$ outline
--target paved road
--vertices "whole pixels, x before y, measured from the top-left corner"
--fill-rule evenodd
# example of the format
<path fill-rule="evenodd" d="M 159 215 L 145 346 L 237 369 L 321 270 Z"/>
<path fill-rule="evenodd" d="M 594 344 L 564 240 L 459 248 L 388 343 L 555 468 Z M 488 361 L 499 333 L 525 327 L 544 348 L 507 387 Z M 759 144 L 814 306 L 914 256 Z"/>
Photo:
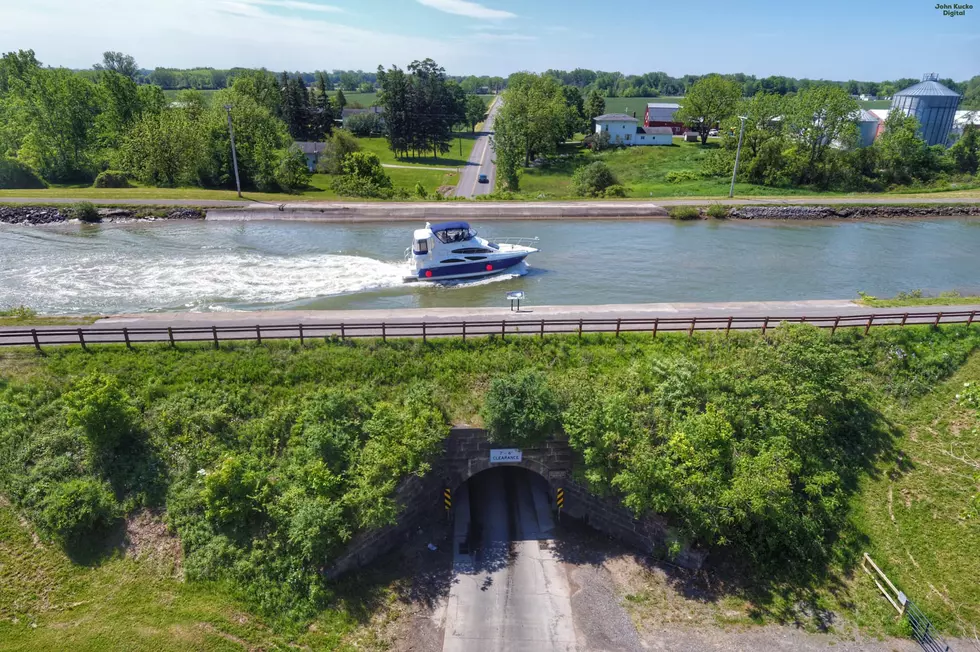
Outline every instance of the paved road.
<path fill-rule="evenodd" d="M 490 137 L 492 133 L 494 120 L 501 101 L 498 95 L 494 100 L 490 108 L 483 130 L 475 143 L 469 159 L 469 164 L 461 170 L 456 195 L 460 197 L 470 198 L 491 193 L 495 185 L 496 175 L 496 168 L 493 149 L 490 144 Z M 483 184 L 478 183 L 478 174 L 486 174 L 490 182 Z"/>
<path fill-rule="evenodd" d="M 565 570 L 551 548 L 554 525 L 545 480 L 521 468 L 504 467 L 477 474 L 458 491 L 454 538 L 454 578 L 446 610 L 444 652 L 571 652 L 576 649 L 569 585 Z"/>
<path fill-rule="evenodd" d="M 614 332 L 616 319 L 647 320 L 641 324 L 623 324 L 622 331 L 650 331 L 654 319 L 676 319 L 675 323 L 658 323 L 658 332 L 688 331 L 692 317 L 699 319 L 697 330 L 725 329 L 725 322 L 705 323 L 706 318 L 744 318 L 735 328 L 762 328 L 766 317 L 770 317 L 769 327 L 774 327 L 780 319 L 806 317 L 810 320 L 825 318 L 823 325 L 831 325 L 833 316 L 900 315 L 909 313 L 908 324 L 932 323 L 934 318 L 916 318 L 916 314 L 980 312 L 980 304 L 955 306 L 927 306 L 912 308 L 871 308 L 843 300 L 820 300 L 814 301 L 665 304 L 631 304 L 588 306 L 522 306 L 520 313 L 506 308 L 443 308 L 387 310 L 309 311 L 267 311 L 224 313 L 162 313 L 111 316 L 81 328 L 85 342 L 118 341 L 120 328 L 129 328 L 132 342 L 169 341 L 168 328 L 192 328 L 196 331 L 175 333 L 175 341 L 213 341 L 212 325 L 239 328 L 234 332 L 218 332 L 219 340 L 256 339 L 256 326 L 261 326 L 262 339 L 286 338 L 297 339 L 300 335 L 298 324 L 304 324 L 303 337 L 312 339 L 331 336 L 410 337 L 460 336 L 460 321 L 467 321 L 467 336 L 501 334 L 501 321 L 507 335 L 536 335 L 540 333 L 540 320 L 566 320 L 557 331 L 571 333 L 578 332 L 578 320 L 607 320 L 603 325 L 584 325 L 583 331 Z M 37 327 L 41 344 L 78 344 L 77 327 Z M 24 333 L 25 327 L 0 327 L 0 344 L 33 344 L 32 335 Z M 875 324 L 899 324 L 903 319 L 894 317 L 876 319 Z M 864 320 L 856 320 L 843 325 L 864 325 Z M 151 328 L 154 332 L 138 332 L 139 328 Z M 416 326 L 424 321 L 426 329 Z M 480 326 L 473 322 L 491 322 Z M 549 334 L 557 330 L 549 327 Z"/>

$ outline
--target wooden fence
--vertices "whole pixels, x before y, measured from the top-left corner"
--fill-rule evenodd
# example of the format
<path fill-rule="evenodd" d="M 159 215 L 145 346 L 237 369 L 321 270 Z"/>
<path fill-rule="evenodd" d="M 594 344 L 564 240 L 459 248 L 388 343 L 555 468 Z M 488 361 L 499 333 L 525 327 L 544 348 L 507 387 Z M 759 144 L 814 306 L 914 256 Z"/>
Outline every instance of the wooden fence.
<path fill-rule="evenodd" d="M 124 343 L 130 347 L 135 343 L 162 342 L 174 345 L 181 342 L 211 342 L 217 348 L 221 342 L 281 339 L 298 339 L 302 343 L 312 339 L 391 338 L 408 337 L 421 339 L 455 337 L 467 338 L 494 336 L 505 337 L 518 335 L 543 337 L 547 334 L 581 335 L 592 333 L 614 333 L 643 332 L 655 336 L 659 333 L 707 331 L 759 330 L 763 333 L 782 323 L 806 323 L 835 332 L 838 328 L 862 328 L 866 334 L 872 327 L 953 324 L 971 324 L 977 321 L 978 311 L 949 311 L 945 312 L 898 312 L 831 316 L 691 317 L 600 318 L 590 319 L 507 319 L 495 320 L 302 323 L 284 324 L 109 327 L 105 326 L 67 327 L 0 328 L 0 346 L 33 346 L 38 349 L 51 345 L 86 345 L 100 343 Z"/>

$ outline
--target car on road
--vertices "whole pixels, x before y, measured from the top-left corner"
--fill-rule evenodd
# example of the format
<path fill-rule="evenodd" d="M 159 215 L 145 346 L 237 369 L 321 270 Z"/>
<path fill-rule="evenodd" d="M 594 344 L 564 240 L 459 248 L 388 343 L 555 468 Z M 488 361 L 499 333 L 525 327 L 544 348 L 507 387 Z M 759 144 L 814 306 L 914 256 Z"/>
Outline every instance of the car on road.
<path fill-rule="evenodd" d="M 478 177 L 478 182 L 481 183 L 489 183 L 489 179 L 487 175 L 485 174 L 479 174 Z"/>

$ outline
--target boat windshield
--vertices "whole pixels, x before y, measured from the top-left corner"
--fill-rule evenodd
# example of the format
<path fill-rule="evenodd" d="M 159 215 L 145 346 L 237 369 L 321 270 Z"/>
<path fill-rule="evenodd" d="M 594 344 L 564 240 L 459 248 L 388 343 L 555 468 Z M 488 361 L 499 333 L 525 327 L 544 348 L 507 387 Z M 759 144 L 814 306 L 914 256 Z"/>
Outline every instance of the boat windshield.
<path fill-rule="evenodd" d="M 470 240 L 476 236 L 477 232 L 473 229 L 449 229 L 438 231 L 434 234 L 441 242 L 445 244 L 462 242 Z"/>

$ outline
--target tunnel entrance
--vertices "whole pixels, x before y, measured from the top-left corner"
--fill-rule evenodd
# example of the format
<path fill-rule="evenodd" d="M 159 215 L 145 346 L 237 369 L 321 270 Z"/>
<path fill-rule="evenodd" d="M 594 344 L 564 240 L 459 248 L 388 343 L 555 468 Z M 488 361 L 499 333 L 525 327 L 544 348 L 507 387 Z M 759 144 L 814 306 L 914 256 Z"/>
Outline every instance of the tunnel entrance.
<path fill-rule="evenodd" d="M 548 483 L 542 476 L 525 468 L 513 466 L 500 466 L 483 471 L 471 477 L 458 490 L 454 534 L 456 555 L 473 555 L 477 561 L 491 550 L 497 554 L 510 543 L 518 541 L 545 540 L 553 537 L 555 525 Z"/>

